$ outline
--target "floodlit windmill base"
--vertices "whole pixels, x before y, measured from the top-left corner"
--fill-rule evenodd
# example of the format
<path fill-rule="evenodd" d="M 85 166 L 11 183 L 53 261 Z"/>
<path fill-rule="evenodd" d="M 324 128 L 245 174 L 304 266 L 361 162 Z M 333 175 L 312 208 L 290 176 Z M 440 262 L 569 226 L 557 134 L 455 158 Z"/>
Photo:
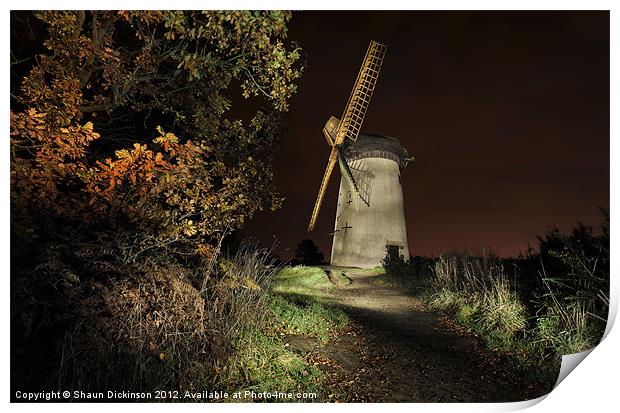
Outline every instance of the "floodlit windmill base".
<path fill-rule="evenodd" d="M 400 173 L 408 159 L 406 153 L 395 138 L 376 135 L 361 134 L 355 144 L 348 147 L 344 155 L 358 185 L 361 197 L 354 194 L 349 182 L 345 177 L 341 178 L 331 257 L 331 265 L 370 268 L 378 267 L 389 252 L 409 258 L 409 252 Z"/>

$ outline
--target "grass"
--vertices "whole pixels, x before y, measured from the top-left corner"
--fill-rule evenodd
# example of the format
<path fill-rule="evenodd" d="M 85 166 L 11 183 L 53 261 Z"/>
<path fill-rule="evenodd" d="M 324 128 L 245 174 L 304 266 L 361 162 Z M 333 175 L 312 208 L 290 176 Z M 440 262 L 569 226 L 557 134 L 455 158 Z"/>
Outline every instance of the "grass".
<path fill-rule="evenodd" d="M 238 352 L 230 378 L 244 378 L 242 382 L 232 386 L 238 391 L 252 390 L 258 392 L 267 392 L 316 393 L 320 396 L 323 373 L 316 367 L 307 363 L 304 356 L 291 351 L 284 343 L 283 337 L 293 334 L 315 338 L 319 343 L 325 343 L 348 323 L 348 318 L 345 313 L 334 305 L 330 299 L 330 292 L 334 287 L 324 270 L 316 267 L 284 267 L 274 276 L 267 300 L 267 305 L 273 317 L 273 322 L 267 331 L 256 328 L 246 330 L 237 344 Z M 347 277 L 341 274 L 340 282 Z"/>
<path fill-rule="evenodd" d="M 331 273 L 331 279 L 336 285 L 337 286 L 345 286 L 351 284 L 351 279 L 346 276 L 344 271 L 332 270 Z"/>
<path fill-rule="evenodd" d="M 230 393 L 252 391 L 260 393 L 265 392 L 279 392 L 294 393 L 303 392 L 320 394 L 320 381 L 322 377 L 322 373 L 316 366 L 310 365 L 299 355 L 287 349 L 279 334 L 272 331 L 270 335 L 258 329 L 251 329 L 246 331 L 237 344 L 240 350 L 237 355 L 231 376 L 237 380 L 242 379 L 242 383 L 234 383 L 228 387 L 233 389 Z M 280 400 L 285 402 L 298 400 Z"/>
<path fill-rule="evenodd" d="M 438 257 L 433 268 L 434 277 L 425 299 L 431 309 L 450 314 L 461 324 L 484 339 L 488 347 L 499 354 L 513 356 L 518 365 L 525 367 L 532 363 L 526 356 L 530 354 L 527 340 L 531 335 L 527 328 L 529 314 L 526 308 L 517 295 L 513 287 L 506 277 L 501 261 L 493 256 L 478 256 L 455 255 L 448 257 Z"/>
<path fill-rule="evenodd" d="M 608 300 L 605 290 L 606 269 L 600 270 L 597 264 L 605 260 L 604 250 L 593 258 L 578 247 L 570 246 L 571 238 L 565 238 L 562 252 L 555 254 L 564 266 L 555 265 L 555 278 L 547 277 L 543 267 L 537 275 L 544 285 L 546 293 L 529 294 L 538 298 L 535 309 L 527 308 L 525 298 L 518 293 L 517 280 L 529 273 L 507 273 L 504 268 L 505 261 L 493 255 L 485 254 L 478 256 L 463 254 L 455 254 L 428 259 L 420 265 L 400 259 L 386 260 L 386 274 L 376 278 L 376 283 L 404 288 L 420 296 L 428 305 L 430 309 L 451 315 L 457 322 L 482 338 L 490 349 L 512 361 L 518 367 L 530 372 L 537 371 L 540 378 L 545 381 L 556 377 L 562 355 L 580 352 L 591 348 L 599 342 L 605 319 L 600 314 L 608 307 Z"/>
<path fill-rule="evenodd" d="M 274 277 L 271 289 L 273 293 L 281 295 L 289 295 L 306 296 L 314 300 L 325 301 L 329 296 L 330 291 L 333 287 L 325 271 L 317 267 L 298 266 L 294 267 L 286 267 L 280 270 Z"/>
<path fill-rule="evenodd" d="M 349 322 L 345 313 L 331 302 L 329 295 L 334 286 L 330 281 L 325 271 L 317 267 L 298 266 L 285 268 L 276 274 L 272 287 L 272 294 L 269 301 L 269 305 L 285 334 L 293 334 L 313 337 L 318 339 L 322 342 L 326 342 L 331 334 L 339 330 Z M 341 282 L 350 281 L 341 273 L 337 279 Z"/>
<path fill-rule="evenodd" d="M 316 338 L 323 343 L 327 342 L 334 332 L 338 331 L 347 324 L 348 320 L 346 315 L 341 310 L 315 302 L 309 301 L 305 299 L 301 300 L 297 298 L 287 298 L 283 296 L 276 295 L 271 298 L 269 305 L 280 324 L 281 329 L 284 334 L 292 334 L 312 337 Z"/>

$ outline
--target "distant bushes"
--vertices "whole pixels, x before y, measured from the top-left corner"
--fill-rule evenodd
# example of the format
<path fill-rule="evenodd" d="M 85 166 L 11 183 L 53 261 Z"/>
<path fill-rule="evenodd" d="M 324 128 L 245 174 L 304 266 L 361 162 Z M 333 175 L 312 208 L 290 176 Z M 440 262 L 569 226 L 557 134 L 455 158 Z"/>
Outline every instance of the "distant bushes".
<path fill-rule="evenodd" d="M 297 245 L 294 256 L 290 263 L 293 265 L 304 265 L 306 266 L 321 265 L 325 264 L 325 259 L 324 255 L 320 250 L 318 246 L 312 240 L 308 239 L 304 239 Z"/>
<path fill-rule="evenodd" d="M 386 273 L 403 285 L 424 285 L 423 295 L 432 309 L 452 314 L 459 322 L 484 338 L 490 347 L 505 354 L 516 355 L 524 364 L 541 363 L 552 369 L 560 360 L 561 355 L 574 353 L 590 349 L 599 342 L 605 330 L 609 301 L 609 221 L 607 214 L 599 235 L 595 235 L 593 229 L 580 224 L 567 236 L 554 229 L 548 232 L 540 241 L 539 251 L 529 250 L 527 254 L 514 258 L 500 258 L 492 254 L 471 255 L 464 253 L 449 254 L 434 258 L 416 258 L 406 261 L 401 257 L 387 257 L 384 263 Z"/>
<path fill-rule="evenodd" d="M 434 275 L 433 268 L 434 258 L 422 257 L 418 256 L 405 260 L 403 256 L 393 255 L 387 255 L 382 264 L 386 274 L 394 281 L 398 284 L 404 287 L 415 291 L 426 288 L 428 284 Z"/>

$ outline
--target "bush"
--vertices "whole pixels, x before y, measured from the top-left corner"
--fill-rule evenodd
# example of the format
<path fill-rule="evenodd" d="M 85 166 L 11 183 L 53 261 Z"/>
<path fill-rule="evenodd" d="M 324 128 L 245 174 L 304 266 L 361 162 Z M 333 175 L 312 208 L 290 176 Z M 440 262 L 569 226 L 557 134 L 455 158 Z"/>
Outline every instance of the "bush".
<path fill-rule="evenodd" d="M 383 268 L 385 272 L 385 276 L 392 280 L 398 285 L 416 291 L 425 287 L 427 283 L 431 280 L 433 273 L 432 269 L 435 260 L 433 258 L 419 257 L 411 257 L 406 261 L 403 256 L 393 254 L 393 255 L 388 254 L 382 261 Z"/>

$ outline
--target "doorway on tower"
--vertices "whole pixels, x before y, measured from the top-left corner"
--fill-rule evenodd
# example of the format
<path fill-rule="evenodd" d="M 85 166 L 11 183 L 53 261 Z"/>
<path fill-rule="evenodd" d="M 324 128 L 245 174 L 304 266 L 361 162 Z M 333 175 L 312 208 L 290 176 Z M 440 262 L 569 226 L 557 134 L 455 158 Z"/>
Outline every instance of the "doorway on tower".
<path fill-rule="evenodd" d="M 386 246 L 387 254 L 390 259 L 395 259 L 400 257 L 400 250 L 405 248 L 404 247 L 404 246 L 396 244 L 389 244 L 389 242 Z"/>

